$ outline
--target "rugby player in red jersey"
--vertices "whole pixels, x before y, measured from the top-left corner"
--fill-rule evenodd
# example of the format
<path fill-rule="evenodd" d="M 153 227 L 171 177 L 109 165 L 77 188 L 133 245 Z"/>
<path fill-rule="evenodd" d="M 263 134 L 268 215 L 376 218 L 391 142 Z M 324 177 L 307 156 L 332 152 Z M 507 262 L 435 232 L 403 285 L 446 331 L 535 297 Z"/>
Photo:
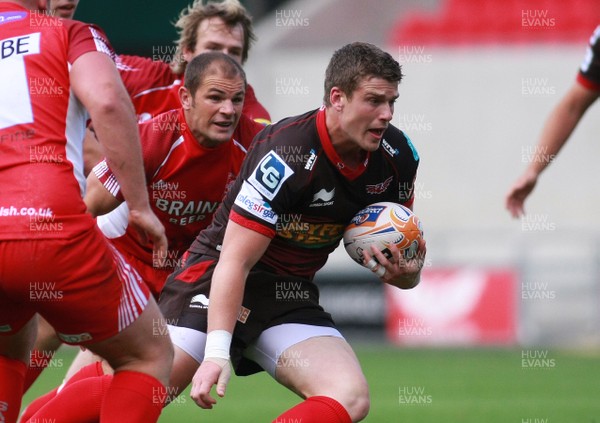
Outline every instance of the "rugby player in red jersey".
<path fill-rule="evenodd" d="M 219 52 L 212 52 L 195 57 L 186 69 L 184 86 L 180 87 L 181 108 L 164 113 L 139 125 L 147 188 L 152 209 L 164 226 L 169 245 L 166 257 L 157 257 L 150 244 L 141 242 L 132 228 L 127 228 L 127 205 L 123 203 L 119 184 L 106 160 L 99 163 L 88 177 L 88 190 L 85 200 L 89 212 L 98 216 L 98 225 L 113 244 L 145 280 L 154 295 L 158 296 L 167 276 L 172 272 L 199 231 L 208 226 L 227 189 L 238 174 L 246 151 L 232 136 L 241 113 L 246 83 L 243 68 L 231 58 Z M 82 367 L 99 359 L 88 352 L 79 353 L 66 378 L 68 389 L 57 389 L 41 398 L 26 410 L 22 421 L 63 420 L 77 413 L 67 405 L 93 389 L 80 382 L 75 390 L 69 379 Z M 87 402 L 78 418 L 83 419 L 96 409 Z M 94 392 L 97 402 L 102 400 L 102 388 Z M 60 390 L 60 398 L 53 399 Z M 78 382 L 82 377 L 78 376 L 74 382 Z"/>
<path fill-rule="evenodd" d="M 228 56 L 221 53 L 205 53 L 206 57 L 198 56 L 191 61 L 185 74 L 185 84 L 178 89 L 182 107 L 159 115 L 139 125 L 148 193 L 152 209 L 164 225 L 170 248 L 168 253 L 166 267 L 156 267 L 158 260 L 149 244 L 141 244 L 132 228 L 126 228 L 126 204 L 121 204 L 122 197 L 113 172 L 105 160 L 99 163 L 88 177 L 88 192 L 85 199 L 89 211 L 98 218 L 98 224 L 104 233 L 113 243 L 134 265 L 146 281 L 157 298 L 166 278 L 174 269 L 176 263 L 191 243 L 198 232 L 208 226 L 228 187 L 237 175 L 247 150 L 232 136 L 242 112 L 246 84 L 244 71 L 238 63 Z"/>
<path fill-rule="evenodd" d="M 0 36 L 3 97 L 0 101 L 0 181 L 2 196 L 0 209 L 0 421 L 15 423 L 19 413 L 25 373 L 36 331 L 36 312 L 53 324 L 63 342 L 83 345 L 106 358 L 116 371 L 101 409 L 102 422 L 151 422 L 157 420 L 162 407 L 155 394 L 162 391 L 169 378 L 173 350 L 167 336 L 152 336 L 152 330 L 163 326 L 160 313 L 148 289 L 139 276 L 104 238 L 87 212 L 81 196 L 85 189 L 82 165 L 81 143 L 88 114 L 93 119 L 130 211 L 128 221 L 160 251 L 167 247 L 164 229 L 150 208 L 147 192 L 136 189 L 144 179 L 135 115 L 111 57 L 114 53 L 99 29 L 76 21 L 62 20 L 42 14 L 47 5 L 45 0 L 0 1 Z M 81 254 L 86 254 L 87 261 L 81 262 Z"/>
<path fill-rule="evenodd" d="M 570 137 L 572 133 L 587 110 L 600 96 L 600 26 L 598 26 L 590 38 L 585 57 L 580 67 L 576 80 L 551 113 L 543 127 L 541 136 L 535 149 L 536 152 L 528 167 L 512 186 L 506 196 L 506 207 L 514 218 L 524 215 L 524 203 L 535 187 L 541 173 L 551 163 Z"/>

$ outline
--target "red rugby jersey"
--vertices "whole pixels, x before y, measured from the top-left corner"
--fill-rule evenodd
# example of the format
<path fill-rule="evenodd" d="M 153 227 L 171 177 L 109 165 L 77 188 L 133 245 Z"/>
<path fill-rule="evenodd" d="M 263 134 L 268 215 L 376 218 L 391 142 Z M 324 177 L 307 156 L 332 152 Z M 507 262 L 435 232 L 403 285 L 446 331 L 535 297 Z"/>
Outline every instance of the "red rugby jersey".
<path fill-rule="evenodd" d="M 159 115 L 139 125 L 147 184 L 147 188 L 152 209 L 164 225 L 169 245 L 169 256 L 166 264 L 171 267 L 180 256 L 189 246 L 200 230 L 205 228 L 212 220 L 213 215 L 223 198 L 224 194 L 239 172 L 246 150 L 234 139 L 215 148 L 206 148 L 198 143 L 187 126 L 182 108 Z M 121 251 L 128 252 L 149 265 L 153 265 L 152 244 L 141 245 L 132 229 L 125 230 L 127 223 L 127 213 L 118 209 L 98 218 L 98 223 L 103 231 Z M 93 170 L 98 178 L 115 197 L 122 200 L 119 186 L 107 163 L 103 160 Z"/>
<path fill-rule="evenodd" d="M 103 33 L 98 27 L 71 20 L 59 19 L 26 9 L 14 3 L 0 3 L 0 93 L 0 193 L 0 239 L 55 238 L 70 238 L 74 234 L 93 226 L 93 219 L 87 214 L 82 198 L 85 180 L 83 173 L 82 142 L 88 115 L 70 89 L 69 67 L 83 54 L 96 51 L 115 56 Z"/>

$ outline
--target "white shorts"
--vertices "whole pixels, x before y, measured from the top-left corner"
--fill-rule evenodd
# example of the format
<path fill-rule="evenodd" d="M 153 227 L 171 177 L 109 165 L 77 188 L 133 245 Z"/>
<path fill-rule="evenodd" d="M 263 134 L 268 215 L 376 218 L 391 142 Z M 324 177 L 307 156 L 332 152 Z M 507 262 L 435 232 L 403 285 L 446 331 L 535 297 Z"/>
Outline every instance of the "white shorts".
<path fill-rule="evenodd" d="M 274 378 L 279 357 L 289 348 L 298 343 L 314 337 L 331 336 L 344 339 L 340 332 L 335 328 L 293 323 L 288 323 L 272 327 L 262 332 L 258 339 L 244 350 L 244 357 L 257 363 Z M 168 325 L 172 342 L 200 363 L 203 361 L 207 334 L 196 330 L 184 327 Z"/>

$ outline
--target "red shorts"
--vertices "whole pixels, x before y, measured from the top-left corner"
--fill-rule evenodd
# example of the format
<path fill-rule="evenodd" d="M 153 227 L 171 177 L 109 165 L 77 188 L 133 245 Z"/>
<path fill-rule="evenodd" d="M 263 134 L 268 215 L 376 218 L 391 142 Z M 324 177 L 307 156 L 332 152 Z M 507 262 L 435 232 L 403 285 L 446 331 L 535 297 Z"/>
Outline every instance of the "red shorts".
<path fill-rule="evenodd" d="M 129 264 L 138 272 L 142 279 L 149 288 L 155 299 L 158 300 L 163 287 L 168 277 L 173 271 L 173 269 L 169 269 L 159 268 L 139 259 L 133 255 L 127 252 L 121 252 Z"/>
<path fill-rule="evenodd" d="M 36 312 L 41 314 L 56 330 L 60 339 L 68 344 L 95 343 L 116 335 L 137 319 L 148 303 L 149 290 L 138 274 L 106 240 L 96 226 L 69 239 L 0 241 L 0 334 L 13 334 L 22 328 Z"/>

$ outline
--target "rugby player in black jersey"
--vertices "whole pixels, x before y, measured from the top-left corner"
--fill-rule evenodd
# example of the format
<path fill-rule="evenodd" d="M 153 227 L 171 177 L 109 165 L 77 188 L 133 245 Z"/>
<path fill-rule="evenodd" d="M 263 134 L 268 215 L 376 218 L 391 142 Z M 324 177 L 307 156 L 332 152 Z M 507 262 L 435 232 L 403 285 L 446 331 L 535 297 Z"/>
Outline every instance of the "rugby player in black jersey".
<path fill-rule="evenodd" d="M 209 395 L 213 385 L 217 383 L 217 394 L 223 397 L 230 373 L 230 357 L 238 376 L 265 370 L 281 383 L 305 400 L 279 416 L 275 421 L 330 422 L 358 422 L 366 417 L 370 404 L 368 386 L 355 354 L 336 328 L 330 315 L 319 306 L 319 293 L 312 277 L 338 245 L 346 226 L 357 211 L 370 204 L 381 201 L 392 201 L 412 207 L 413 189 L 419 157 L 407 136 L 390 124 L 402 74 L 400 66 L 389 54 L 370 44 L 353 42 L 335 52 L 326 71 L 324 106 L 267 127 L 257 135 L 240 173 L 208 228 L 201 232 L 184 257 L 183 266 L 170 276 L 160 297 L 160 307 L 167 320 L 176 351 L 171 388 L 173 392 L 184 388 L 192 381 L 191 397 L 203 408 L 211 408 L 217 401 Z M 374 255 L 380 264 L 373 268 L 385 283 L 408 289 L 417 285 L 426 250 L 425 243 L 421 240 L 418 257 L 405 261 L 395 247 L 389 260 L 377 250 L 365 253 L 365 263 Z"/>

